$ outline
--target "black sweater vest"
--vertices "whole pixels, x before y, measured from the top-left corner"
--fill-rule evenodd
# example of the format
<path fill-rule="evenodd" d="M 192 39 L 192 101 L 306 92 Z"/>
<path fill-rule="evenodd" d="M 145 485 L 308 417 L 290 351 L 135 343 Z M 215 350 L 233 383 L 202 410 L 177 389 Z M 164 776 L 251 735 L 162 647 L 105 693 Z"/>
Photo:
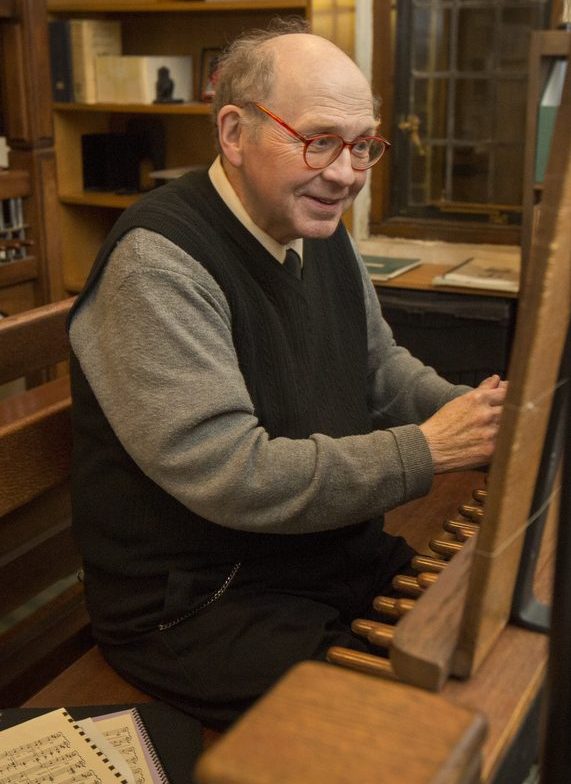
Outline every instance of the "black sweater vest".
<path fill-rule="evenodd" d="M 118 240 L 135 226 L 150 229 L 173 241 L 207 269 L 224 292 L 232 314 L 232 334 L 240 365 L 260 423 L 272 437 L 306 438 L 315 432 L 337 437 L 370 432 L 371 426 L 366 398 L 367 352 L 366 318 L 362 280 L 348 236 L 342 226 L 328 240 L 305 240 L 302 282 L 290 275 L 233 216 L 204 174 L 188 175 L 147 195 L 121 216 L 102 248 L 76 308 L 96 282 Z M 365 521 L 360 525 L 327 532 L 298 535 L 256 534 L 225 528 L 199 517 L 162 490 L 142 472 L 119 443 L 76 360 L 72 356 L 73 420 L 74 432 L 73 519 L 87 571 L 150 581 L 165 579 L 170 569 L 229 563 L 314 549 L 317 555 L 326 543 L 335 545 L 350 537 L 354 547 L 362 536 L 364 549 L 375 531 L 378 536 L 379 521 Z"/>

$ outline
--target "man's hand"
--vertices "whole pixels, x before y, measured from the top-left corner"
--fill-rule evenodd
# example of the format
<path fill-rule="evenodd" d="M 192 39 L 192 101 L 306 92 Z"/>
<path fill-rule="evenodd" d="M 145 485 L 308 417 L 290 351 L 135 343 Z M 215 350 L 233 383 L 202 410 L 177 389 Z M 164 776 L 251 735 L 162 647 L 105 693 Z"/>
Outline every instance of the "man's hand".
<path fill-rule="evenodd" d="M 435 473 L 472 468 L 486 464 L 490 461 L 495 449 L 497 434 L 508 384 L 495 375 L 483 380 L 477 388 L 446 404 L 434 415 L 420 426 L 429 446 L 433 460 Z"/>

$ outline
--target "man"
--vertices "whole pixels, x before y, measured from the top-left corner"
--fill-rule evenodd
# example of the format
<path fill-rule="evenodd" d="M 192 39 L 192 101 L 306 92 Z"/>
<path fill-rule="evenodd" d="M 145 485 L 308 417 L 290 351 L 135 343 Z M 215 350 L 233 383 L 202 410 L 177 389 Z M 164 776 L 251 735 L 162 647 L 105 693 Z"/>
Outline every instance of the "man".
<path fill-rule="evenodd" d="M 145 197 L 123 215 L 103 247 L 71 322 L 74 411 L 74 523 L 84 558 L 86 591 L 94 632 L 107 658 L 126 678 L 216 727 L 228 724 L 297 660 L 324 657 L 331 644 L 368 650 L 367 642 L 351 634 L 350 620 L 369 611 L 371 599 L 412 556 L 408 545 L 382 532 L 382 513 L 429 490 L 434 473 L 485 464 L 491 457 L 506 389 L 495 376 L 473 391 L 452 386 L 395 345 L 366 272 L 340 221 L 384 149 L 369 85 L 350 58 L 321 37 L 285 28 L 236 41 L 222 63 L 214 106 L 220 155 L 208 172 L 189 175 Z M 298 251 L 301 271 L 288 269 L 292 249 Z"/>

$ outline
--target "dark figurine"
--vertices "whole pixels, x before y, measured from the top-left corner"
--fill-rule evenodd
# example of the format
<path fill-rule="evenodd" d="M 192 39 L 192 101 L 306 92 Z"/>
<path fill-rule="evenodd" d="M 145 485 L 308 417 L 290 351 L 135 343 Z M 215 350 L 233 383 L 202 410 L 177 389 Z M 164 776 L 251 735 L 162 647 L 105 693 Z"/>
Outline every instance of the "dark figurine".
<path fill-rule="evenodd" d="M 168 67 L 163 66 L 158 69 L 158 76 L 156 84 L 156 98 L 153 103 L 182 103 L 182 99 L 172 98 L 175 84 L 174 81 L 170 76 L 170 71 Z"/>

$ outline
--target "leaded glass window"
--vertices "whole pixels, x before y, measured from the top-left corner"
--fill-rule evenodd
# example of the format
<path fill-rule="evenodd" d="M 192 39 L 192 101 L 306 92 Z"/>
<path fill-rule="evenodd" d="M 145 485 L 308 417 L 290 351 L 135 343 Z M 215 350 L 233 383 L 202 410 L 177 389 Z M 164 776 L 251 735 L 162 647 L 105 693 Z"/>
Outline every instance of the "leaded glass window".
<path fill-rule="evenodd" d="M 408 0 L 397 3 L 395 110 L 392 153 L 393 169 L 390 211 L 392 215 L 413 218 L 460 219 L 498 223 L 519 223 L 521 213 L 528 61 L 531 31 L 546 26 L 549 4 L 544 0 Z"/>

